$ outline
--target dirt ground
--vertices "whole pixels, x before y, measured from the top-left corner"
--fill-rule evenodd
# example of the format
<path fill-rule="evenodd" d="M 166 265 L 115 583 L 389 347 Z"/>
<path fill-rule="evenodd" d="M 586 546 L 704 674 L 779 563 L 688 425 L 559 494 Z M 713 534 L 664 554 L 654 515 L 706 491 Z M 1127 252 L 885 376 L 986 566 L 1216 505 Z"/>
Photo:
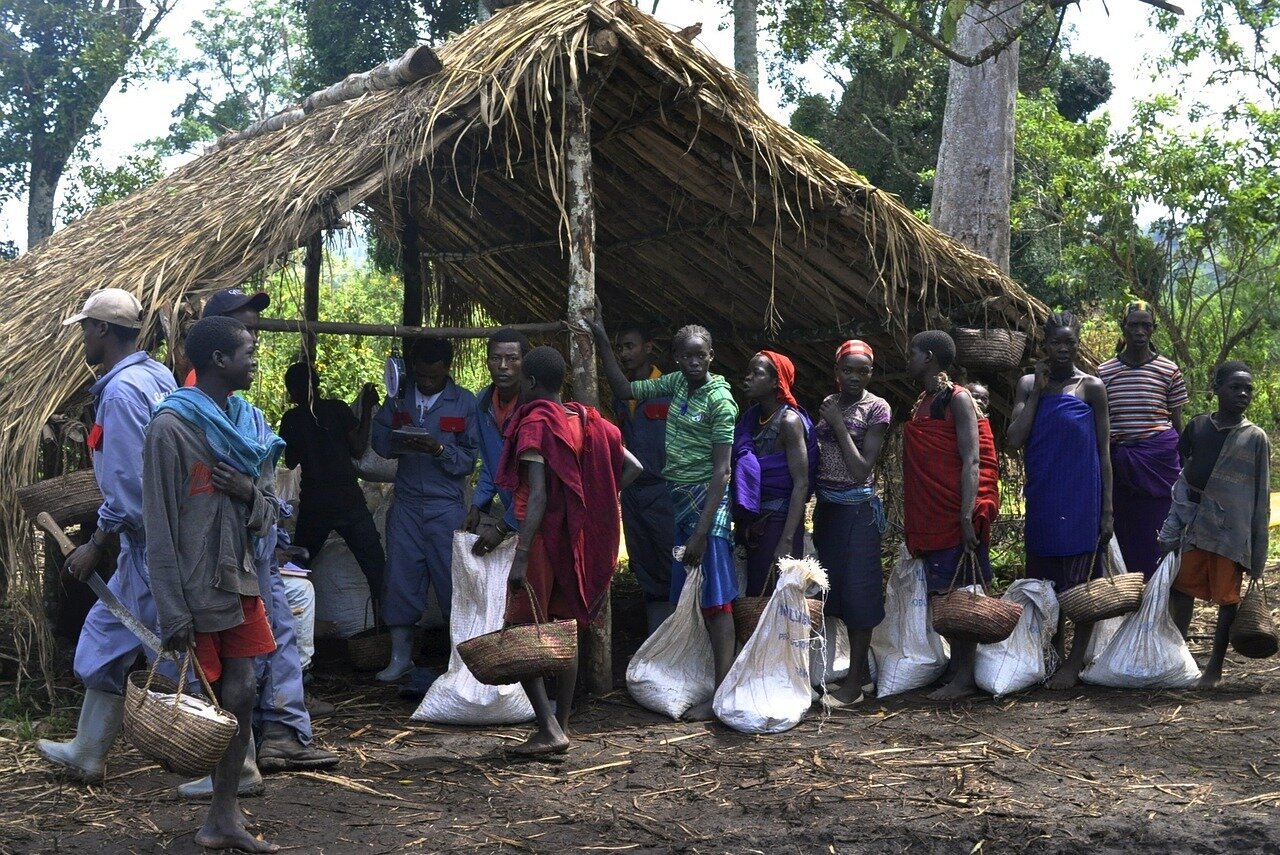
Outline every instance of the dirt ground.
<path fill-rule="evenodd" d="M 333 773 L 272 776 L 265 797 L 242 801 L 253 828 L 289 851 L 322 853 L 481 852 L 793 853 L 912 852 L 945 853 L 1280 852 L 1280 659 L 1252 661 L 1231 654 L 1220 691 L 1129 692 L 1088 687 L 1060 694 L 1039 690 L 1000 700 L 985 697 L 954 705 L 933 705 L 919 693 L 885 699 L 825 719 L 816 713 L 790 732 L 774 736 L 744 736 L 717 724 L 677 724 L 636 707 L 623 690 L 582 703 L 574 721 L 575 746 L 562 762 L 512 762 L 502 749 L 524 737 L 526 727 L 466 728 L 411 723 L 412 703 L 360 676 L 336 670 L 319 677 L 318 694 L 339 704 L 337 714 L 316 722 L 320 740 L 343 755 Z M 108 784 L 90 789 L 57 781 L 26 740 L 13 730 L 0 732 L 0 852 L 190 853 L 203 808 L 174 798 L 176 780 L 120 742 L 110 760 Z M 1212 613 L 1200 610 L 1192 650 L 1204 658 Z M 618 609 L 624 634 L 637 611 Z"/>

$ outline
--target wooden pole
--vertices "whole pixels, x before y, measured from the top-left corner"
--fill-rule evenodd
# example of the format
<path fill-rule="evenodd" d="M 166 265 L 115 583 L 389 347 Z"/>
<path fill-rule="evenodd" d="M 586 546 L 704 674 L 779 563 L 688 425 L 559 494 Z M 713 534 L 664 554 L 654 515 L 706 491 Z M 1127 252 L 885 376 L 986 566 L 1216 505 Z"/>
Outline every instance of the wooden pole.
<path fill-rule="evenodd" d="M 405 326 L 421 327 L 424 315 L 422 264 L 418 235 L 418 225 L 410 202 L 406 203 L 401 236 L 401 270 L 404 288 L 402 320 Z"/>
<path fill-rule="evenodd" d="M 261 331 L 272 332 L 353 335 L 413 338 L 426 337 L 460 339 L 486 338 L 496 329 L 489 327 L 442 327 L 438 328 L 384 324 L 372 324 L 337 322 L 311 322 L 304 319 L 283 319 L 263 318 L 249 324 L 251 328 Z M 566 328 L 564 322 L 545 322 L 539 323 L 505 325 L 505 328 L 523 332 L 529 335 L 539 335 L 563 332 Z"/>
<path fill-rule="evenodd" d="M 599 405 L 597 369 L 592 336 L 579 328 L 584 313 L 594 313 L 595 297 L 595 220 L 589 108 L 577 83 L 570 83 L 563 89 L 567 144 L 566 161 L 569 216 L 569 245 L 567 321 L 571 329 L 569 355 L 574 400 L 592 406 Z M 600 695 L 609 692 L 613 688 L 610 597 L 606 597 L 605 606 L 600 616 L 586 631 L 585 685 L 589 693 Z"/>
<path fill-rule="evenodd" d="M 304 264 L 303 315 L 306 322 L 313 323 L 318 322 L 319 289 L 322 260 L 323 245 L 321 232 L 317 231 L 307 242 Z M 314 365 L 316 357 L 316 336 L 313 330 L 303 330 L 301 343 L 302 349 L 302 359 Z"/>

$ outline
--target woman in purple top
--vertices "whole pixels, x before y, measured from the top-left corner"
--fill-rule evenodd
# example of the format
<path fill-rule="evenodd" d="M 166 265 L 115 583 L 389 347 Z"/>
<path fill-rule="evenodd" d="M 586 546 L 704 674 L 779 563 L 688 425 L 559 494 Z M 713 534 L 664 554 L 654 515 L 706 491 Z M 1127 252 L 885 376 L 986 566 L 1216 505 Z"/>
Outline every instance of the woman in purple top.
<path fill-rule="evenodd" d="M 816 429 L 819 453 L 816 481 L 817 502 L 814 517 L 814 544 L 821 564 L 827 569 L 831 588 L 826 604 L 826 613 L 843 619 L 849 628 L 852 666 L 846 683 L 823 698 L 827 706 L 840 707 L 860 702 L 872 689 L 867 661 L 872 631 L 884 618 L 884 605 L 881 539 L 886 523 L 882 506 L 875 492 L 873 470 L 881 452 L 890 421 L 890 408 L 885 400 L 865 390 L 874 370 L 874 352 L 864 341 L 850 340 L 841 345 L 836 354 L 835 379 L 840 393 L 826 397 L 820 408 L 820 421 Z"/>
<path fill-rule="evenodd" d="M 807 413 L 799 407 L 790 390 L 796 376 L 792 361 L 784 355 L 763 350 L 751 359 L 743 389 L 752 404 L 742 415 L 736 427 L 733 451 L 733 511 L 737 541 L 745 545 L 747 558 L 746 596 L 757 597 L 767 593 L 770 572 L 779 558 L 803 556 L 804 508 L 811 494 L 816 456 L 816 441 L 813 425 Z"/>

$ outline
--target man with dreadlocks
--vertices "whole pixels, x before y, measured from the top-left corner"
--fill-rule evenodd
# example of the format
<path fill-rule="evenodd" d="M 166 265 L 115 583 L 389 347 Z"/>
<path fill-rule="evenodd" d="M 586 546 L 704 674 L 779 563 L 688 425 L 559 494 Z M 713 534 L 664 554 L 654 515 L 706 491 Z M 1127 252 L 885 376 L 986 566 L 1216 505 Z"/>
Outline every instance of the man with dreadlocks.
<path fill-rule="evenodd" d="M 1151 341 L 1156 328 L 1154 309 L 1148 302 L 1138 300 L 1127 305 L 1121 323 L 1123 336 L 1115 357 L 1102 363 L 1097 372 L 1108 393 L 1111 456 L 1114 475 L 1115 534 L 1129 572 L 1142 572 L 1148 580 L 1154 574 L 1162 553 L 1156 536 L 1171 506 L 1171 489 L 1181 469 L 1178 447 L 1183 407 L 1189 400 L 1182 372 L 1174 362 L 1156 352 Z"/>
<path fill-rule="evenodd" d="M 654 379 L 629 381 L 616 359 L 597 310 L 595 319 L 589 322 L 615 398 L 623 401 L 670 397 L 670 406 L 666 428 L 666 464 L 662 473 L 671 488 L 675 520 L 675 544 L 685 546 L 682 559 L 673 563 L 671 600 L 677 600 L 689 568 L 701 566 L 703 574 L 701 604 L 711 638 L 718 687 L 733 663 L 735 642 L 732 603 L 738 594 L 731 539 L 728 485 L 737 409 L 727 380 L 709 372 L 714 356 L 712 337 L 704 327 L 691 325 L 680 328 L 672 339 L 671 353 L 679 370 Z M 713 717 L 710 700 L 686 712 L 686 718 L 708 720 Z"/>
<path fill-rule="evenodd" d="M 935 330 L 919 333 L 911 340 L 908 373 L 922 390 L 904 430 L 903 484 L 906 545 L 911 554 L 924 560 L 929 593 L 941 593 L 961 581 L 962 562 L 974 562 L 985 579 L 990 582 L 989 546 L 991 525 L 998 511 L 997 457 L 988 419 L 979 419 L 971 393 L 951 381 L 947 374 L 955 359 L 955 345 L 948 333 Z M 956 640 L 952 642 L 951 679 L 929 697 L 936 700 L 955 700 L 975 693 L 975 643 Z"/>

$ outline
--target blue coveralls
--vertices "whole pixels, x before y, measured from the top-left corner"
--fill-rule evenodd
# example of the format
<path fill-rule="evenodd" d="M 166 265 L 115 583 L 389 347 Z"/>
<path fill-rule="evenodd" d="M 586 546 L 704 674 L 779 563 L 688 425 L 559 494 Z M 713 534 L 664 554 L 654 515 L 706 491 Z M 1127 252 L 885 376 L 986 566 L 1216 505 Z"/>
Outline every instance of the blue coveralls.
<path fill-rule="evenodd" d="M 302 666 L 297 643 L 296 620 L 289 605 L 283 580 L 279 573 L 276 551 L 279 529 L 274 525 L 270 532 L 255 543 L 255 558 L 261 596 L 276 645 L 275 651 L 259 658 L 255 664 L 259 693 L 254 713 L 255 725 L 259 729 L 264 722 L 277 722 L 293 730 L 302 744 L 309 745 L 313 738 L 310 715 L 305 706 Z M 259 441 L 265 441 L 272 432 L 258 410 Z M 288 503 L 280 501 L 280 519 L 292 516 L 293 511 Z"/>
<path fill-rule="evenodd" d="M 516 518 L 512 492 L 496 487 L 496 472 L 500 462 L 504 441 L 502 427 L 497 424 L 492 402 L 494 387 L 492 383 L 483 389 L 477 397 L 479 447 L 481 464 L 476 488 L 474 492 L 472 504 L 487 513 L 495 495 L 500 499 L 505 510 L 503 521 L 511 531 L 519 531 L 519 522 Z"/>
<path fill-rule="evenodd" d="M 140 350 L 122 360 L 90 388 L 95 399 L 96 423 L 101 432 L 101 445 L 91 455 L 95 476 L 104 499 L 98 513 L 98 525 L 104 532 L 120 534 L 120 553 L 115 573 L 107 585 L 127 610 L 158 634 L 158 617 L 149 585 L 144 527 L 142 454 L 145 428 L 157 404 L 177 387 L 170 371 Z M 77 644 L 73 669 L 86 688 L 119 695 L 123 694 L 128 670 L 145 646 L 99 601 L 89 611 Z"/>
<path fill-rule="evenodd" d="M 402 398 L 387 399 L 374 418 L 371 443 L 378 454 L 399 459 L 394 498 L 386 519 L 387 556 L 382 615 L 388 627 L 417 625 L 425 613 L 428 585 L 433 585 L 443 614 L 448 619 L 452 597 L 451 568 L 453 533 L 460 528 L 465 516 L 464 485 L 473 470 L 478 450 L 477 406 L 474 394 L 457 386 L 451 377 L 433 405 L 423 413 L 418 408 L 416 391 L 411 385 Z M 392 424 L 425 428 L 444 448 L 439 458 L 425 453 L 392 454 Z"/>
<path fill-rule="evenodd" d="M 620 498 L 623 528 L 630 567 L 649 602 L 667 602 L 671 594 L 672 551 L 674 540 L 674 516 L 668 484 L 661 476 L 666 460 L 665 446 L 666 416 L 670 398 L 654 398 L 643 402 L 615 401 L 615 410 L 626 447 L 643 465 L 644 471 L 631 486 L 622 491 Z M 631 412 L 631 403 L 636 403 L 635 412 Z"/>

